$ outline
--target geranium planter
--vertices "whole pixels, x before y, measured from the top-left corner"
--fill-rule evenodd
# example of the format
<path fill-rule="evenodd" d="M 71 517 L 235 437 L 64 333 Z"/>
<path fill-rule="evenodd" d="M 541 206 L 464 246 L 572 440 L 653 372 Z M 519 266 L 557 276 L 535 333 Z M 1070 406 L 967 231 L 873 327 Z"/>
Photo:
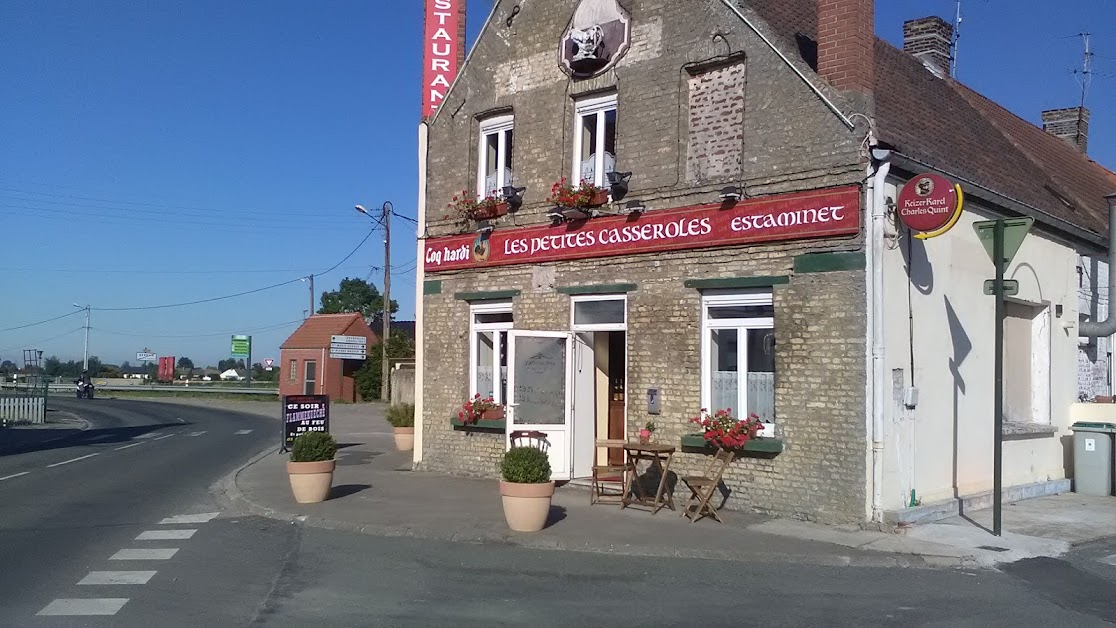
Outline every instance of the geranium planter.
<path fill-rule="evenodd" d="M 555 486 L 554 481 L 542 483 L 514 483 L 500 480 L 500 489 L 505 517 L 509 527 L 514 531 L 525 532 L 534 532 L 542 530 L 546 523 L 550 509 Z"/>
<path fill-rule="evenodd" d="M 499 202 L 494 204 L 477 207 L 472 213 L 471 218 L 475 220 L 485 220 L 507 215 L 509 207 L 506 202 Z"/>
<path fill-rule="evenodd" d="M 396 447 L 398 451 L 408 451 L 413 450 L 414 444 L 414 427 L 395 427 L 393 430 L 393 435 Z"/>
<path fill-rule="evenodd" d="M 609 192 L 605 190 L 606 191 L 599 191 L 592 195 L 587 204 L 588 207 L 600 207 L 608 202 Z"/>
<path fill-rule="evenodd" d="M 480 418 L 483 420 L 503 420 L 505 417 L 505 410 L 502 406 L 484 411 Z"/>
<path fill-rule="evenodd" d="M 316 503 L 321 502 L 328 498 L 332 484 L 333 475 L 336 465 L 336 459 L 323 461 L 307 462 L 287 462 L 287 469 L 294 498 L 299 503 Z"/>

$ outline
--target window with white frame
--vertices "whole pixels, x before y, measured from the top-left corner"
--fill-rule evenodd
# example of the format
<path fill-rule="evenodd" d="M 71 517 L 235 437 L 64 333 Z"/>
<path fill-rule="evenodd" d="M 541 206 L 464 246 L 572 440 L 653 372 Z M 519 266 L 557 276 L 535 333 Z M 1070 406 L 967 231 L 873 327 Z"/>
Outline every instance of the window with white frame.
<path fill-rule="evenodd" d="M 514 328 L 511 302 L 476 304 L 471 307 L 470 362 L 470 397 L 479 394 L 484 398 L 492 397 L 497 404 L 503 405 L 507 403 L 508 343 L 508 332 Z"/>
<path fill-rule="evenodd" d="M 702 296 L 702 383 L 701 390 L 702 406 L 712 413 L 722 409 L 729 410 L 738 418 L 745 418 L 754 412 L 764 424 L 775 423 L 775 347 L 773 298 L 770 291 L 757 292 L 707 293 Z M 773 427 L 765 427 L 760 436 L 773 437 Z"/>
<path fill-rule="evenodd" d="M 497 197 L 501 195 L 502 188 L 513 184 L 512 162 L 513 148 L 513 116 L 509 114 L 491 118 L 481 122 L 479 138 L 477 190 L 478 197 L 492 196 Z"/>
<path fill-rule="evenodd" d="M 616 142 L 617 98 L 615 94 L 579 100 L 576 105 L 573 154 L 574 160 L 571 181 L 575 183 L 585 182 L 604 187 L 606 182 L 606 173 L 615 170 L 616 160 Z"/>
<path fill-rule="evenodd" d="M 579 331 L 622 331 L 626 329 L 626 321 L 627 299 L 626 295 L 612 295 L 608 296 L 594 295 L 585 295 L 571 297 L 571 317 L 573 329 Z"/>

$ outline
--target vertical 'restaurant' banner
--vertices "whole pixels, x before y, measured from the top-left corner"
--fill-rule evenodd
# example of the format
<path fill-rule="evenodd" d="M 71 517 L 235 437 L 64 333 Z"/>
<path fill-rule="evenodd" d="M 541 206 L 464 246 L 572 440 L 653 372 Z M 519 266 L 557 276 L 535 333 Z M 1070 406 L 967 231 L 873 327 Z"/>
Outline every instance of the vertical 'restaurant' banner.
<path fill-rule="evenodd" d="M 422 114 L 424 118 L 432 116 L 439 107 L 458 71 L 458 47 L 463 45 L 459 32 L 460 4 L 466 0 L 425 0 L 424 56 L 423 79 L 423 103 Z"/>

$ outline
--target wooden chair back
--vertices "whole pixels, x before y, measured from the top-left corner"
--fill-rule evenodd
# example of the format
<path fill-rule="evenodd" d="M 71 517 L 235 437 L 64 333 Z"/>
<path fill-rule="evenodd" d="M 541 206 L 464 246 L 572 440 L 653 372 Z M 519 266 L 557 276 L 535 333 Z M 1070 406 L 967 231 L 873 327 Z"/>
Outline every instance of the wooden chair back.
<path fill-rule="evenodd" d="M 516 447 L 530 446 L 538 448 L 544 452 L 548 451 L 550 444 L 547 438 L 547 433 L 536 430 L 518 430 L 510 433 L 509 438 L 511 446 Z"/>

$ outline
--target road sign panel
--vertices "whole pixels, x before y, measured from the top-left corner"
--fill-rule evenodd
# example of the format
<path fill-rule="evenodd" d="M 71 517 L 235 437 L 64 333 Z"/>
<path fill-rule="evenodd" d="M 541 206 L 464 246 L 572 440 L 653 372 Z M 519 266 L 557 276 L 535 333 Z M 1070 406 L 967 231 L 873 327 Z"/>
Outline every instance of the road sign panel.
<path fill-rule="evenodd" d="M 1003 263 L 1005 267 L 1010 263 L 1034 223 L 1034 219 L 1030 217 L 1003 219 Z M 974 222 L 973 226 L 981 243 L 994 263 L 994 239 L 996 220 Z"/>
<path fill-rule="evenodd" d="M 363 345 L 367 344 L 367 338 L 360 336 L 332 335 L 331 338 L 331 344 L 356 344 Z"/>
<path fill-rule="evenodd" d="M 248 357 L 251 352 L 251 340 L 249 336 L 243 335 L 234 335 L 231 339 L 231 345 L 230 352 L 232 357 Z"/>
<path fill-rule="evenodd" d="M 1018 294 L 1019 284 L 1017 280 L 1004 280 L 1003 283 L 1005 296 L 1015 296 Z M 983 290 L 985 295 L 995 295 L 995 279 L 989 279 L 984 282 Z"/>
<path fill-rule="evenodd" d="M 273 366 L 274 364 L 274 360 L 270 358 L 264 359 L 264 363 L 265 367 L 269 368 Z"/>
<path fill-rule="evenodd" d="M 155 361 L 158 359 L 158 355 L 153 352 L 144 351 L 142 352 L 137 352 L 137 361 Z"/>

